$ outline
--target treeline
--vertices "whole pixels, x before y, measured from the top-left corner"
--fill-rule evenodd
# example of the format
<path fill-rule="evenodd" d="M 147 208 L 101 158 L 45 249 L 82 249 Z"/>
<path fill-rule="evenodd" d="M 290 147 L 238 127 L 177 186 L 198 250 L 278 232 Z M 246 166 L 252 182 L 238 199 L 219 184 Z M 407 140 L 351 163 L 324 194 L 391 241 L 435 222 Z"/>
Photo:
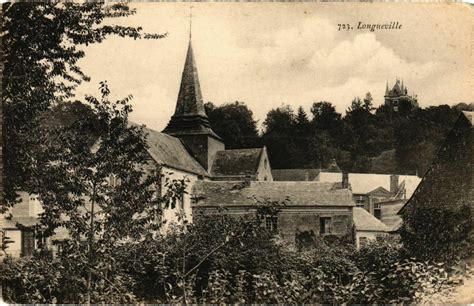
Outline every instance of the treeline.
<path fill-rule="evenodd" d="M 272 168 L 326 168 L 334 159 L 342 170 L 356 172 L 415 174 L 422 176 L 427 170 L 437 151 L 459 114 L 460 110 L 473 110 L 473 104 L 461 103 L 452 107 L 444 105 L 412 109 L 408 108 L 395 112 L 385 105 L 374 107 L 371 94 L 367 93 L 364 99 L 356 97 L 344 114 L 338 113 L 330 102 L 322 101 L 313 103 L 308 113 L 300 106 L 296 110 L 289 106 L 274 108 L 268 112 L 260 133 L 251 110 L 242 102 L 229 103 L 218 107 L 210 102 L 206 104 L 206 110 L 215 132 L 223 138 L 228 149 L 239 148 L 246 148 L 265 145 L 268 151 Z"/>

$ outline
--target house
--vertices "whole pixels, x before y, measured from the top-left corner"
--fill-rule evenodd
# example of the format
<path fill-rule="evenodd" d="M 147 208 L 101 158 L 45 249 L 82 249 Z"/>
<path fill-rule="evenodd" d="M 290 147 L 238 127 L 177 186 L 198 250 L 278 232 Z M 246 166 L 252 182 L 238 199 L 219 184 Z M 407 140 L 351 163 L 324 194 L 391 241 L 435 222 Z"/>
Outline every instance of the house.
<path fill-rule="evenodd" d="M 341 188 L 339 184 L 323 182 L 308 182 L 254 181 L 248 180 L 246 181 L 199 181 L 194 184 L 193 189 L 195 200 L 192 205 L 195 216 L 202 214 L 210 214 L 217 213 L 222 207 L 226 207 L 226 213 L 237 218 L 246 218 L 256 216 L 256 200 L 282 201 L 288 199 L 287 205 L 283 206 L 276 216 L 267 216 L 264 224 L 268 230 L 274 231 L 284 240 L 295 245 L 302 236 L 326 236 L 330 235 L 341 237 L 351 235 L 353 226 L 352 215 L 352 210 L 355 205 L 350 190 Z"/>
<path fill-rule="evenodd" d="M 39 223 L 38 215 L 43 211 L 40 203 L 37 199 L 35 195 L 30 195 L 25 192 L 19 192 L 21 201 L 7 212 L 0 218 L 0 227 L 3 231 L 3 235 L 10 241 L 7 246 L 6 253 L 11 255 L 12 257 L 29 256 L 33 255 L 34 250 L 38 247 L 38 242 L 35 238 L 35 231 L 31 228 Z"/>
<path fill-rule="evenodd" d="M 453 224 L 442 224 L 451 228 L 451 232 L 458 233 L 462 232 L 460 224 L 465 222 L 470 228 L 467 237 L 457 237 L 461 240 L 473 239 L 474 193 L 474 112 L 463 111 L 460 115 L 439 151 L 435 159 L 412 196 L 399 212 L 403 219 L 408 231 L 415 237 L 426 237 L 425 230 L 432 230 L 431 226 L 441 221 L 436 219 L 448 215 L 457 215 L 459 219 Z M 426 239 L 420 239 L 420 243 L 429 243 L 433 245 L 440 241 L 426 241 Z M 439 213 L 439 215 L 429 215 L 434 213 Z"/>
<path fill-rule="evenodd" d="M 397 79 L 392 89 L 389 89 L 388 83 L 387 81 L 386 91 L 384 96 L 385 102 L 385 106 L 389 107 L 393 112 L 406 112 L 418 107 L 417 97 L 414 94 L 410 95 L 408 93 L 408 88 L 404 85 L 402 80 L 401 84 L 399 79 Z"/>
<path fill-rule="evenodd" d="M 389 228 L 383 223 L 378 219 L 376 218 L 366 210 L 362 208 L 358 207 L 353 207 L 353 217 L 355 229 L 356 247 L 360 248 L 367 244 L 369 241 L 374 240 L 379 236 L 384 235 L 389 232 Z"/>
<path fill-rule="evenodd" d="M 316 178 L 317 181 L 326 182 L 337 182 L 342 181 L 347 183 L 352 191 L 356 206 L 363 208 L 380 220 L 386 219 L 382 212 L 388 210 L 383 208 L 388 206 L 387 202 L 391 202 L 395 200 L 407 200 L 413 193 L 421 180 L 419 177 L 410 175 L 355 173 L 338 173 L 321 171 Z"/>

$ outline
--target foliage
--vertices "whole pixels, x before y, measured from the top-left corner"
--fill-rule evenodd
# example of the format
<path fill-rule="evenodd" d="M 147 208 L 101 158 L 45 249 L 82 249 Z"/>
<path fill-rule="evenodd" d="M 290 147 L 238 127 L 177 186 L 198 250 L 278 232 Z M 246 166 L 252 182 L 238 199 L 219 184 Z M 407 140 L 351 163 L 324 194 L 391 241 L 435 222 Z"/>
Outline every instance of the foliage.
<path fill-rule="evenodd" d="M 355 97 L 343 117 L 330 102 L 324 101 L 313 103 L 309 117 L 300 106 L 296 114 L 290 106 L 279 107 L 268 112 L 267 117 L 263 124 L 262 143 L 267 146 L 272 168 L 326 168 L 334 159 L 343 171 L 370 173 L 374 169 L 379 173 L 402 173 L 423 175 L 433 160 L 442 141 L 452 127 L 462 106 L 451 107 L 444 105 L 434 107 L 411 109 L 404 112 L 395 112 L 385 105 L 374 108 L 372 95 L 368 92 L 364 99 Z"/>
<path fill-rule="evenodd" d="M 473 247 L 472 226 L 471 205 L 467 201 L 463 204 L 459 205 L 459 209 L 453 209 L 448 206 L 442 207 L 435 206 L 431 209 L 420 209 L 413 213 L 405 213 L 404 216 L 405 221 L 401 229 L 401 236 L 406 247 L 412 255 L 425 260 L 430 260 L 437 259 L 452 265 L 457 263 L 461 260 L 472 256 L 474 250 Z"/>
<path fill-rule="evenodd" d="M 243 103 L 237 101 L 234 103 L 230 103 L 219 106 L 216 106 L 210 102 L 205 104 L 206 112 L 212 124 L 213 129 L 224 141 L 228 149 L 247 148 L 252 148 L 258 146 L 259 142 L 259 137 L 257 127 L 257 122 L 254 120 L 252 111 Z"/>
<path fill-rule="evenodd" d="M 108 279 L 113 281 L 113 287 L 106 281 L 97 281 L 95 292 L 102 292 L 102 299 L 98 297 L 93 301 L 112 302 L 181 303 L 264 303 L 319 304 L 416 303 L 425 294 L 434 293 L 447 286 L 450 281 L 447 268 L 442 264 L 408 258 L 398 242 L 386 238 L 380 239 L 355 252 L 351 246 L 321 244 L 316 248 L 298 252 L 286 245 L 277 242 L 272 235 L 259 225 L 256 218 L 243 220 L 220 213 L 200 217 L 200 221 L 193 224 L 184 223 L 175 227 L 166 235 L 147 236 L 144 240 L 124 243 L 115 248 L 115 268 L 109 271 Z M 84 295 L 85 281 L 80 269 L 68 269 L 73 261 L 70 256 L 62 256 L 52 261 L 36 258 L 32 260 L 26 258 L 3 266 L 0 270 L 0 276 L 6 286 L 9 300 L 34 302 L 78 302 Z"/>
<path fill-rule="evenodd" d="M 126 302 L 133 299 L 126 288 L 130 287 L 129 276 L 123 273 L 118 258 L 117 248 L 129 240 L 139 240 L 160 230 L 160 222 L 156 222 L 161 216 L 162 208 L 166 206 L 174 206 L 176 193 L 182 193 L 179 182 L 169 181 L 166 187 L 172 192 L 162 197 L 157 192 L 161 176 L 157 169 L 151 169 L 147 164 L 148 157 L 146 136 L 142 127 L 128 124 L 128 115 L 131 110 L 129 102 L 131 97 L 115 101 L 110 101 L 110 92 L 105 81 L 100 86 L 101 96 L 100 100 L 88 95 L 90 116 L 72 116 L 75 120 L 64 125 L 59 122 L 41 126 L 35 139 L 31 167 L 32 176 L 26 189 L 28 193 L 37 194 L 44 210 L 40 215 L 40 224 L 35 227 L 41 228 L 42 236 L 49 237 L 66 230 L 69 238 L 61 244 L 63 250 L 58 263 L 70 277 L 64 284 L 71 284 L 73 295 L 65 293 L 54 296 L 62 301 L 91 302 L 103 302 L 106 298 L 112 301 Z M 96 126 L 99 137 L 91 138 L 89 133 L 91 126 Z"/>
<path fill-rule="evenodd" d="M 8 204 L 12 205 L 16 199 L 16 191 L 24 187 L 31 176 L 31 140 L 35 139 L 39 121 L 35 119 L 42 113 L 58 103 L 73 100 L 75 88 L 83 81 L 89 81 L 89 77 L 78 67 L 78 61 L 86 55 L 80 45 L 87 45 L 101 42 L 109 36 L 114 35 L 136 39 L 143 38 L 161 39 L 167 35 L 144 34 L 140 27 L 129 27 L 110 24 L 111 20 L 130 16 L 136 12 L 123 3 L 110 4 L 98 3 L 49 2 L 37 3 L 20 2 L 14 3 L 8 2 L 3 5 L 2 36 L 4 51 L 3 89 L 2 96 L 4 104 L 5 144 L 4 158 L 5 180 L 5 191 Z"/>

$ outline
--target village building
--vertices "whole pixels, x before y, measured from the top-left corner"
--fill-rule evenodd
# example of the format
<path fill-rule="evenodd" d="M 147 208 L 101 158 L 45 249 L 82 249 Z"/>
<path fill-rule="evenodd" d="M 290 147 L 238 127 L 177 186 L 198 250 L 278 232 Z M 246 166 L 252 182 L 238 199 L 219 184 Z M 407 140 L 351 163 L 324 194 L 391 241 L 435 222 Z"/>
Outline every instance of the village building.
<path fill-rule="evenodd" d="M 470 228 L 471 244 L 473 239 L 474 193 L 474 112 L 463 111 L 460 115 L 439 151 L 437 156 L 413 195 L 398 213 L 405 219 L 409 216 L 411 220 L 423 219 L 425 224 L 431 222 L 425 218 L 433 211 L 455 212 L 463 215 Z M 453 227 L 453 231 L 459 231 L 458 226 L 461 220 L 457 220 Z M 412 227 L 408 224 L 408 230 L 417 235 L 416 228 Z"/>
<path fill-rule="evenodd" d="M 285 241 L 295 245 L 304 237 L 326 236 L 347 237 L 352 235 L 353 227 L 352 212 L 354 205 L 351 192 L 346 188 L 341 188 L 341 183 L 255 181 L 248 180 L 246 181 L 199 181 L 194 184 L 193 191 L 195 198 L 193 205 L 193 213 L 197 216 L 204 214 L 216 214 L 224 207 L 228 215 L 238 218 L 251 218 L 256 217 L 257 208 L 257 202 L 274 201 L 284 203 L 277 215 L 267 216 L 264 223 L 266 229 L 272 231 Z"/>
<path fill-rule="evenodd" d="M 366 210 L 362 208 L 358 207 L 354 207 L 353 212 L 353 217 L 355 229 L 355 233 L 356 247 L 359 248 L 363 247 L 369 242 L 374 240 L 378 237 L 385 235 L 390 231 L 389 227 L 382 222 L 371 214 Z"/>
<path fill-rule="evenodd" d="M 418 176 L 409 175 L 358 173 L 345 173 L 335 168 L 328 169 L 273 169 L 272 173 L 275 181 L 299 181 L 340 182 L 352 191 L 353 199 L 357 206 L 364 209 L 387 225 L 390 230 L 397 230 L 401 223 L 401 218 L 397 215 L 398 211 L 412 195 L 421 180 Z"/>
<path fill-rule="evenodd" d="M 387 82 L 385 95 L 384 96 L 385 105 L 389 107 L 391 111 L 397 112 L 401 111 L 402 112 L 406 112 L 418 107 L 417 99 L 415 94 L 409 95 L 407 87 L 402 83 L 404 82 L 397 79 L 392 89 L 389 89 L 388 82 Z"/>

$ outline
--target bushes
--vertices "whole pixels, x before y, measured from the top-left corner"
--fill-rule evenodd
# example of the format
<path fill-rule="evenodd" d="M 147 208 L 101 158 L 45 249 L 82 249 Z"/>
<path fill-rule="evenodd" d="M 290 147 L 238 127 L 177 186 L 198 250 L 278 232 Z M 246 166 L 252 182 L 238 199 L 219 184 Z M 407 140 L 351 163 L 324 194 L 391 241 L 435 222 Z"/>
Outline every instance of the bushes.
<path fill-rule="evenodd" d="M 113 262 L 102 260 L 106 267 L 96 267 L 101 273 L 94 275 L 91 298 L 93 302 L 198 303 L 220 304 L 225 303 L 320 303 L 324 304 L 347 303 L 416 303 L 422 293 L 434 292 L 448 283 L 448 274 L 443 265 L 417 261 L 406 256 L 398 241 L 385 239 L 377 241 L 358 251 L 347 245 L 330 245 L 318 241 L 318 247 L 302 252 L 297 252 L 275 242 L 270 233 L 253 222 L 237 220 L 220 215 L 206 218 L 204 222 L 175 228 L 166 236 L 148 237 L 142 241 L 117 245 Z M 23 303 L 83 302 L 86 294 L 87 269 L 70 254 L 52 260 L 39 258 L 30 259 L 26 258 L 4 264 L 0 270 L 0 277 L 6 290 L 5 300 Z"/>

